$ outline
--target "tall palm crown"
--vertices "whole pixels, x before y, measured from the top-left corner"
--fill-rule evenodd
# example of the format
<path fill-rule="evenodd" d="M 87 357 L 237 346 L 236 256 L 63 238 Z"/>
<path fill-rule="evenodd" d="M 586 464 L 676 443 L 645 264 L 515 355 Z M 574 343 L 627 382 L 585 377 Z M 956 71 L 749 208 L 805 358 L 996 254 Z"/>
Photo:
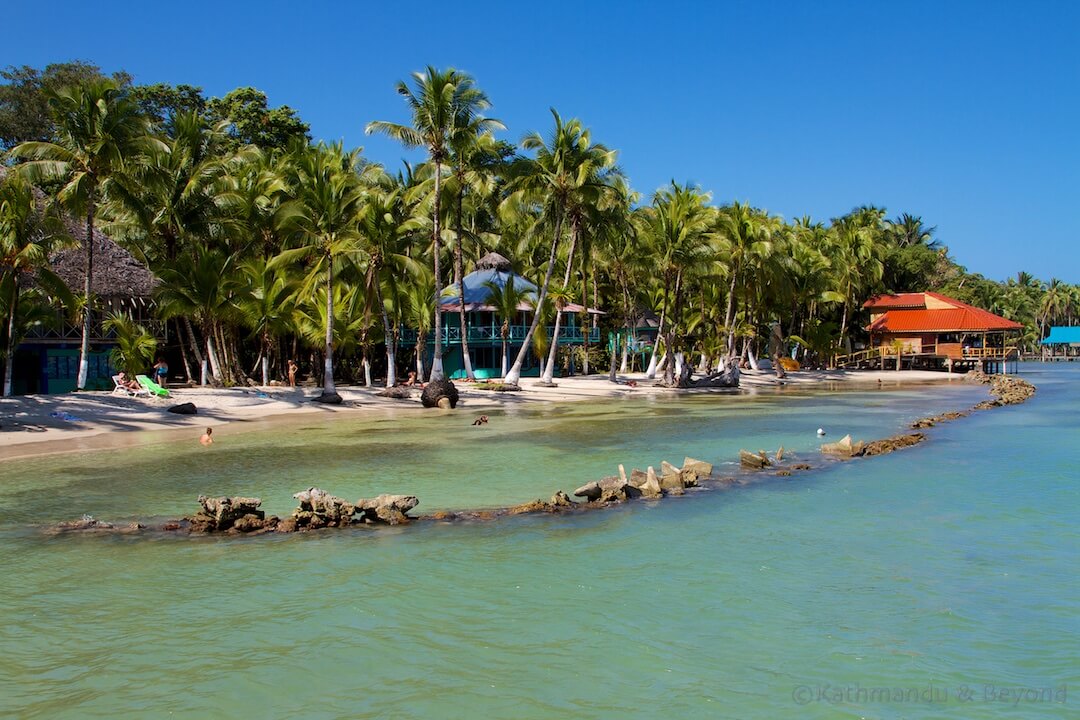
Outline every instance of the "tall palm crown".
<path fill-rule="evenodd" d="M 18 169 L 33 182 L 60 182 L 57 199 L 71 211 L 86 217 L 86 234 L 84 245 L 86 264 L 84 288 L 86 307 L 83 313 L 83 327 L 77 388 L 86 387 L 92 314 L 91 294 L 93 271 L 93 226 L 100 202 L 114 194 L 124 194 L 124 179 L 151 148 L 160 147 L 161 142 L 150 135 L 150 125 L 132 98 L 113 81 L 102 79 L 79 86 L 64 88 L 50 95 L 48 103 L 55 122 L 57 136 L 55 142 L 26 142 L 12 149 L 11 156 L 27 161 Z"/>
<path fill-rule="evenodd" d="M 569 218 L 573 232 L 580 232 L 580 223 L 588 206 L 594 206 L 609 194 L 614 194 L 612 183 L 614 178 L 616 153 L 602 145 L 593 143 L 589 132 L 577 118 L 564 122 L 558 111 L 551 108 L 555 126 L 550 138 L 545 139 L 540 133 L 529 134 L 521 142 L 521 148 L 535 152 L 535 158 L 520 158 L 511 168 L 511 178 L 507 186 L 508 197 L 503 204 L 504 213 L 513 218 L 522 208 L 539 214 L 539 224 L 552 226 L 552 239 L 547 268 L 537 301 L 537 308 L 542 309 L 546 300 L 565 221 Z M 540 316 L 537 312 L 508 377 L 509 382 L 517 382 Z"/>
<path fill-rule="evenodd" d="M 412 115 L 412 126 L 382 121 L 373 121 L 366 126 L 366 133 L 384 133 L 408 147 L 425 147 L 434 166 L 434 205 L 432 214 L 433 264 L 435 283 L 435 295 L 432 300 L 436 341 L 432 373 L 433 379 L 442 377 L 441 315 L 438 303 L 443 288 L 440 270 L 440 229 L 442 166 L 449 158 L 452 138 L 457 134 L 468 131 L 478 134 L 484 131 L 503 127 L 498 121 L 485 118 L 480 114 L 491 106 L 485 94 L 477 88 L 471 76 L 451 68 L 441 71 L 429 65 L 424 72 L 413 72 L 414 88 L 403 81 L 398 83 L 397 90 L 405 99 Z"/>
<path fill-rule="evenodd" d="M 340 402 L 333 379 L 335 270 L 347 266 L 361 250 L 361 238 L 358 226 L 358 220 L 364 208 L 365 192 L 357 172 L 361 165 L 358 151 L 346 152 L 339 143 L 330 146 L 322 145 L 298 150 L 292 161 L 294 197 L 280 206 L 277 215 L 277 222 L 282 231 L 293 239 L 295 247 L 278 255 L 274 264 L 286 264 L 303 259 L 309 260 L 306 290 L 311 291 L 325 278 L 325 294 L 324 399 L 329 402 Z"/>

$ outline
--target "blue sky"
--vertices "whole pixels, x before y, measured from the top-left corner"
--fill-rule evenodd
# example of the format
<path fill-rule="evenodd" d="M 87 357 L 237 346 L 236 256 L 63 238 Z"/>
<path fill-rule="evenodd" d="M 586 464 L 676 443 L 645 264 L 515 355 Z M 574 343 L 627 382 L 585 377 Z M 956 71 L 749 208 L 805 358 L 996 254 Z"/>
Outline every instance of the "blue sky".
<path fill-rule="evenodd" d="M 215 96 L 246 84 L 267 91 L 272 105 L 289 104 L 311 125 L 315 137 L 364 146 L 367 157 L 394 167 L 404 155 L 399 145 L 362 133 L 369 119 L 408 120 L 393 84 L 426 65 L 451 66 L 471 72 L 495 104 L 490 114 L 506 122 L 508 141 L 550 126 L 549 106 L 586 122 L 597 140 L 616 149 L 635 189 L 647 195 L 671 179 L 698 183 L 719 203 L 742 199 L 791 219 L 807 214 L 822 221 L 867 203 L 922 216 L 962 264 L 997 280 L 1023 271 L 1080 283 L 1080 138 L 1080 3 L 1052 0 L 959 2 L 673 2 L 399 3 L 248 2 L 142 3 L 132 10 L 86 2 L 16 3 L 5 11 L 8 28 L 46 28 L 41 32 L 4 32 L 0 63 L 38 66 L 74 58 L 93 61 L 107 71 L 126 69 L 140 82 L 189 83 Z"/>

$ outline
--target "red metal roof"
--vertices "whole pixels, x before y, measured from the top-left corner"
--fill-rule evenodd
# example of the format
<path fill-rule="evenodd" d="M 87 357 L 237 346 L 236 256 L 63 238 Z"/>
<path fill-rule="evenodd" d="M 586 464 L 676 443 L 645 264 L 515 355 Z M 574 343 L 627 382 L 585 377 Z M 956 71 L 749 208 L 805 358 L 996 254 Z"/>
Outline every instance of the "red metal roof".
<path fill-rule="evenodd" d="M 1021 324 L 1003 318 L 981 309 L 965 305 L 954 309 L 927 310 L 923 309 L 906 310 L 902 309 L 888 311 L 870 325 L 869 330 L 876 333 L 927 332 L 975 332 L 1013 330 L 1019 330 L 1023 328 Z"/>
<path fill-rule="evenodd" d="M 865 302 L 863 308 L 920 308 L 925 307 L 925 300 L 924 293 L 901 293 L 897 294 L 886 294 L 874 296 Z"/>

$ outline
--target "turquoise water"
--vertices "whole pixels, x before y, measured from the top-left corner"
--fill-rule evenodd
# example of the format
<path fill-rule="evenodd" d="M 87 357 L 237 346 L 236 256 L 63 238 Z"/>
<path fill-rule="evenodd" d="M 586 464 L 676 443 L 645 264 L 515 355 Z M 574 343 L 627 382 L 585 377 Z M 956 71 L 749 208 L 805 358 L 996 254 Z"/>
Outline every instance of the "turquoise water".
<path fill-rule="evenodd" d="M 312 423 L 222 436 L 210 451 L 173 441 L 134 449 L 0 465 L 0 615 L 0 712 L 15 717 L 659 717 L 817 718 L 1066 717 L 1080 699 L 1080 617 L 1077 458 L 1080 438 L 1080 376 L 1073 368 L 1025 367 L 1041 391 L 1026 405 L 989 411 L 931 430 L 929 443 L 890 456 L 830 466 L 814 474 L 575 516 L 518 517 L 505 521 L 238 539 L 47 537 L 29 523 L 91 514 L 108 519 L 163 517 L 191 511 L 198 492 L 260 494 L 270 512 L 288 513 L 293 492 L 313 484 L 349 498 L 387 491 L 418 494 L 422 510 L 505 505 L 543 496 L 615 470 L 691 456 L 723 463 L 746 449 L 787 447 L 804 459 L 816 459 L 816 427 L 867 438 L 891 435 L 917 416 L 969 406 L 986 395 L 983 389 L 963 386 L 825 393 L 800 391 L 521 409 L 495 414 L 487 428 L 471 428 L 466 414 Z M 985 685 L 1029 690 L 1016 705 Z M 902 691 L 899 699 L 881 696 L 882 687 Z"/>

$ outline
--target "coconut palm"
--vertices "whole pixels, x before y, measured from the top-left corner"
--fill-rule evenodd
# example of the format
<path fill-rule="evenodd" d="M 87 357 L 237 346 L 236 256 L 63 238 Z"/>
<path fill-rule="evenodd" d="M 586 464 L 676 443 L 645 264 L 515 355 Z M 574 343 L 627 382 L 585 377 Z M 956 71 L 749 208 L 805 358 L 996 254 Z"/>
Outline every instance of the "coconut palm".
<path fill-rule="evenodd" d="M 152 365 L 157 351 L 157 341 L 153 334 L 143 325 L 135 322 L 127 313 L 112 313 L 103 324 L 104 329 L 112 333 L 116 344 L 111 353 L 112 362 L 114 366 L 125 371 L 129 377 L 133 377 Z"/>
<path fill-rule="evenodd" d="M 529 134 L 521 142 L 521 148 L 536 153 L 535 158 L 525 158 L 518 161 L 512 170 L 513 176 L 507 187 L 508 197 L 503 206 L 505 212 L 512 216 L 530 208 L 540 214 L 536 227 L 551 227 L 551 242 L 547 267 L 537 300 L 537 308 L 543 308 L 562 237 L 564 222 L 569 218 L 572 224 L 577 208 L 599 201 L 600 197 L 611 190 L 607 177 L 614 165 L 615 152 L 592 142 L 590 133 L 577 118 L 564 122 L 557 110 L 551 108 L 555 125 L 551 138 L 546 140 L 538 133 Z M 517 383 L 540 317 L 536 312 L 523 344 L 507 377 L 508 382 Z"/>
<path fill-rule="evenodd" d="M 198 325 L 205 340 L 206 355 L 202 362 L 200 383 L 205 385 L 210 378 L 219 383 L 229 380 L 217 351 L 223 337 L 220 326 L 221 320 L 235 316 L 233 297 L 239 277 L 234 271 L 237 259 L 216 250 L 203 249 L 181 255 L 174 264 L 159 271 L 160 284 L 154 291 L 160 317 L 165 320 L 182 317 L 192 318 Z"/>
<path fill-rule="evenodd" d="M 393 178 L 381 172 L 369 185 L 367 202 L 359 218 L 359 230 L 363 240 L 363 251 L 366 257 L 365 287 L 374 295 L 375 304 L 380 310 L 385 341 L 387 364 L 386 387 L 396 385 L 396 329 L 391 323 L 388 305 L 393 305 L 402 279 L 420 274 L 420 265 L 407 253 L 411 229 L 410 215 L 412 208 L 406 197 L 403 177 Z M 388 299 L 384 288 L 391 291 Z"/>
<path fill-rule="evenodd" d="M 85 217 L 86 229 L 83 247 L 86 258 L 84 278 L 84 308 L 77 389 L 85 389 L 88 370 L 89 341 L 93 316 L 92 288 L 94 249 L 94 224 L 101 203 L 112 196 L 125 193 L 123 179 L 152 148 L 160 149 L 161 141 L 151 137 L 149 124 L 132 98 L 113 81 L 103 79 L 59 90 L 49 95 L 48 104 L 55 123 L 57 138 L 55 142 L 27 142 L 13 148 L 11 156 L 27 161 L 18 168 L 34 183 L 60 182 L 57 199 L 75 215 Z"/>
<path fill-rule="evenodd" d="M 502 160 L 505 148 L 489 131 L 479 134 L 471 126 L 454 133 L 451 139 L 453 173 L 450 184 L 455 198 L 454 219 L 454 274 L 460 297 L 467 297 L 467 292 L 463 261 L 464 257 L 466 237 L 464 222 L 466 195 L 478 195 L 481 199 L 491 197 L 495 191 L 495 168 Z M 466 304 L 462 301 L 459 305 L 459 319 L 464 369 L 468 381 L 475 381 L 468 342 L 467 313 Z"/>
<path fill-rule="evenodd" d="M 397 92 L 405 98 L 412 115 L 412 126 L 376 120 L 367 125 L 366 132 L 387 134 L 407 147 L 421 147 L 426 148 L 434 173 L 432 221 L 433 265 L 435 291 L 433 300 L 435 345 L 431 379 L 441 379 L 443 375 L 442 360 L 440 299 L 442 294 L 442 283 L 440 270 L 442 169 L 450 156 L 452 139 L 458 134 L 470 132 L 478 134 L 485 130 L 502 128 L 501 122 L 483 117 L 481 113 L 491 105 L 486 96 L 476 85 L 472 77 L 452 68 L 441 71 L 429 65 L 425 71 L 413 73 L 414 87 L 410 88 L 405 82 L 398 82 Z"/>
<path fill-rule="evenodd" d="M 299 151 L 292 160 L 294 197 L 279 208 L 277 218 L 279 228 L 294 240 L 297 247 L 282 252 L 271 263 L 275 266 L 306 260 L 309 264 L 303 292 L 310 294 L 316 285 L 325 281 L 325 322 L 324 373 L 322 402 L 341 403 L 341 398 L 335 389 L 333 372 L 334 330 L 334 270 L 355 259 L 362 249 L 358 221 L 364 207 L 365 193 L 357 172 L 360 163 L 359 150 L 345 151 L 340 142 L 329 146 L 321 144 Z"/>
<path fill-rule="evenodd" d="M 238 283 L 240 289 L 234 301 L 240 320 L 260 342 L 259 362 L 263 387 L 270 384 L 269 374 L 270 356 L 274 346 L 274 338 L 294 330 L 295 298 L 299 283 L 283 268 L 271 266 L 267 259 L 256 257 L 243 262 L 240 267 L 242 281 Z"/>
<path fill-rule="evenodd" d="M 6 307 L 6 344 L 4 350 L 5 368 L 3 386 L 3 396 L 10 396 L 12 387 L 12 365 L 18 334 L 17 329 L 22 281 L 25 275 L 35 276 L 41 285 L 69 297 L 67 289 L 48 267 L 49 254 L 70 241 L 59 217 L 49 210 L 40 208 L 31 185 L 17 175 L 13 174 L 0 181 L 0 278 L 5 284 L 4 300 Z"/>
<path fill-rule="evenodd" d="M 662 332 L 667 359 L 664 370 L 666 384 L 674 384 L 676 353 L 682 349 L 680 331 L 683 324 L 685 284 L 688 275 L 707 264 L 714 253 L 710 240 L 714 216 L 707 205 L 710 196 L 696 187 L 680 185 L 672 181 L 670 185 L 657 191 L 653 197 L 651 206 L 644 208 L 638 216 L 639 232 L 649 245 L 663 289 L 663 304 L 661 315 L 667 322 Z"/>

